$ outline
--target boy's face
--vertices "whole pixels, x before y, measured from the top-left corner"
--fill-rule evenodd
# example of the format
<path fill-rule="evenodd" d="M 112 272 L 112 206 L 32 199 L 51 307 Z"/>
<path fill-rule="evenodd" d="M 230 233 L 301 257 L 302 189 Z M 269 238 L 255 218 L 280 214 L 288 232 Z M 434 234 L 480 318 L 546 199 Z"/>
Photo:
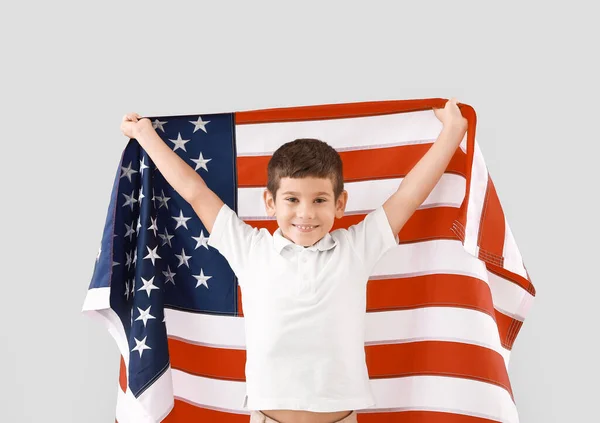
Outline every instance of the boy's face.
<path fill-rule="evenodd" d="M 281 229 L 283 236 L 296 244 L 307 247 L 313 245 L 326 235 L 331 230 L 335 218 L 343 217 L 348 194 L 345 189 L 336 202 L 334 201 L 333 184 L 331 179 L 310 177 L 302 178 L 291 178 L 282 178 L 274 201 L 272 194 L 267 190 L 263 191 L 266 210 L 269 216 L 276 216 L 278 225 Z M 307 225 L 314 227 L 306 231 L 294 225 Z"/>

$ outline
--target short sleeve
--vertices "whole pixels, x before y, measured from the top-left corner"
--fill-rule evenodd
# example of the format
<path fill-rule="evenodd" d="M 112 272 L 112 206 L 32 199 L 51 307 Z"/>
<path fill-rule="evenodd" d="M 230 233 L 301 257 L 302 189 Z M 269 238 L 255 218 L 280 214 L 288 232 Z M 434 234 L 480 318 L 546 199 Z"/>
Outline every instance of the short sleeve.
<path fill-rule="evenodd" d="M 240 278 L 247 266 L 252 245 L 259 234 L 259 229 L 251 226 L 244 222 L 227 204 L 223 204 L 216 218 L 208 239 L 208 245 L 213 247 L 218 250 L 221 255 L 225 257 L 235 274 Z"/>
<path fill-rule="evenodd" d="M 362 221 L 349 227 L 347 231 L 349 242 L 360 258 L 363 262 L 367 272 L 370 276 L 376 264 L 385 252 L 398 245 L 399 241 L 398 235 L 393 233 L 383 206 L 380 206 L 367 215 Z"/>

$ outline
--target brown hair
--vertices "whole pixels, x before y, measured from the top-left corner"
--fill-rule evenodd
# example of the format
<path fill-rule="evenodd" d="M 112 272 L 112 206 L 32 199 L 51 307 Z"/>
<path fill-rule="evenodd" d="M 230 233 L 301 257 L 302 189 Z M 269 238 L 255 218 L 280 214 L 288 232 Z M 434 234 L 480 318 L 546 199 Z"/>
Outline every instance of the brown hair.
<path fill-rule="evenodd" d="M 275 199 L 276 193 L 279 188 L 281 178 L 287 177 L 294 178 L 314 177 L 321 178 L 329 178 L 332 182 L 334 197 L 336 202 L 344 189 L 342 160 L 338 152 L 324 141 L 311 138 L 300 138 L 281 145 L 273 154 L 267 166 L 268 176 L 267 188 Z"/>

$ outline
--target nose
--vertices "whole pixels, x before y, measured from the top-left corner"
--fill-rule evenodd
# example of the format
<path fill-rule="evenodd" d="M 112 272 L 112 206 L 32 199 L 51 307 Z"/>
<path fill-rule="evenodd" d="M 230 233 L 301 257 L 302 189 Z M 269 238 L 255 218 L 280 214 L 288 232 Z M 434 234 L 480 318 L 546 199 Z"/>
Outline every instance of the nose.
<path fill-rule="evenodd" d="M 299 218 L 306 219 L 310 219 L 314 218 L 315 213 L 312 204 L 308 204 L 304 203 L 306 204 L 300 205 L 298 206 L 297 211 L 297 215 Z"/>

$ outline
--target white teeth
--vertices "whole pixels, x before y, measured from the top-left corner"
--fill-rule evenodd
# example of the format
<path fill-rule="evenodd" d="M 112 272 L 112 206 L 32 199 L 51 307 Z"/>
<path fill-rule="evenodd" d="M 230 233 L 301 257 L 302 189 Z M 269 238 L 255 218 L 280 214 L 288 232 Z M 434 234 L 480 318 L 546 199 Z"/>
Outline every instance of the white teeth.
<path fill-rule="evenodd" d="M 314 228 L 314 226 L 304 226 L 294 225 L 302 229 L 306 229 L 304 230 Z"/>

